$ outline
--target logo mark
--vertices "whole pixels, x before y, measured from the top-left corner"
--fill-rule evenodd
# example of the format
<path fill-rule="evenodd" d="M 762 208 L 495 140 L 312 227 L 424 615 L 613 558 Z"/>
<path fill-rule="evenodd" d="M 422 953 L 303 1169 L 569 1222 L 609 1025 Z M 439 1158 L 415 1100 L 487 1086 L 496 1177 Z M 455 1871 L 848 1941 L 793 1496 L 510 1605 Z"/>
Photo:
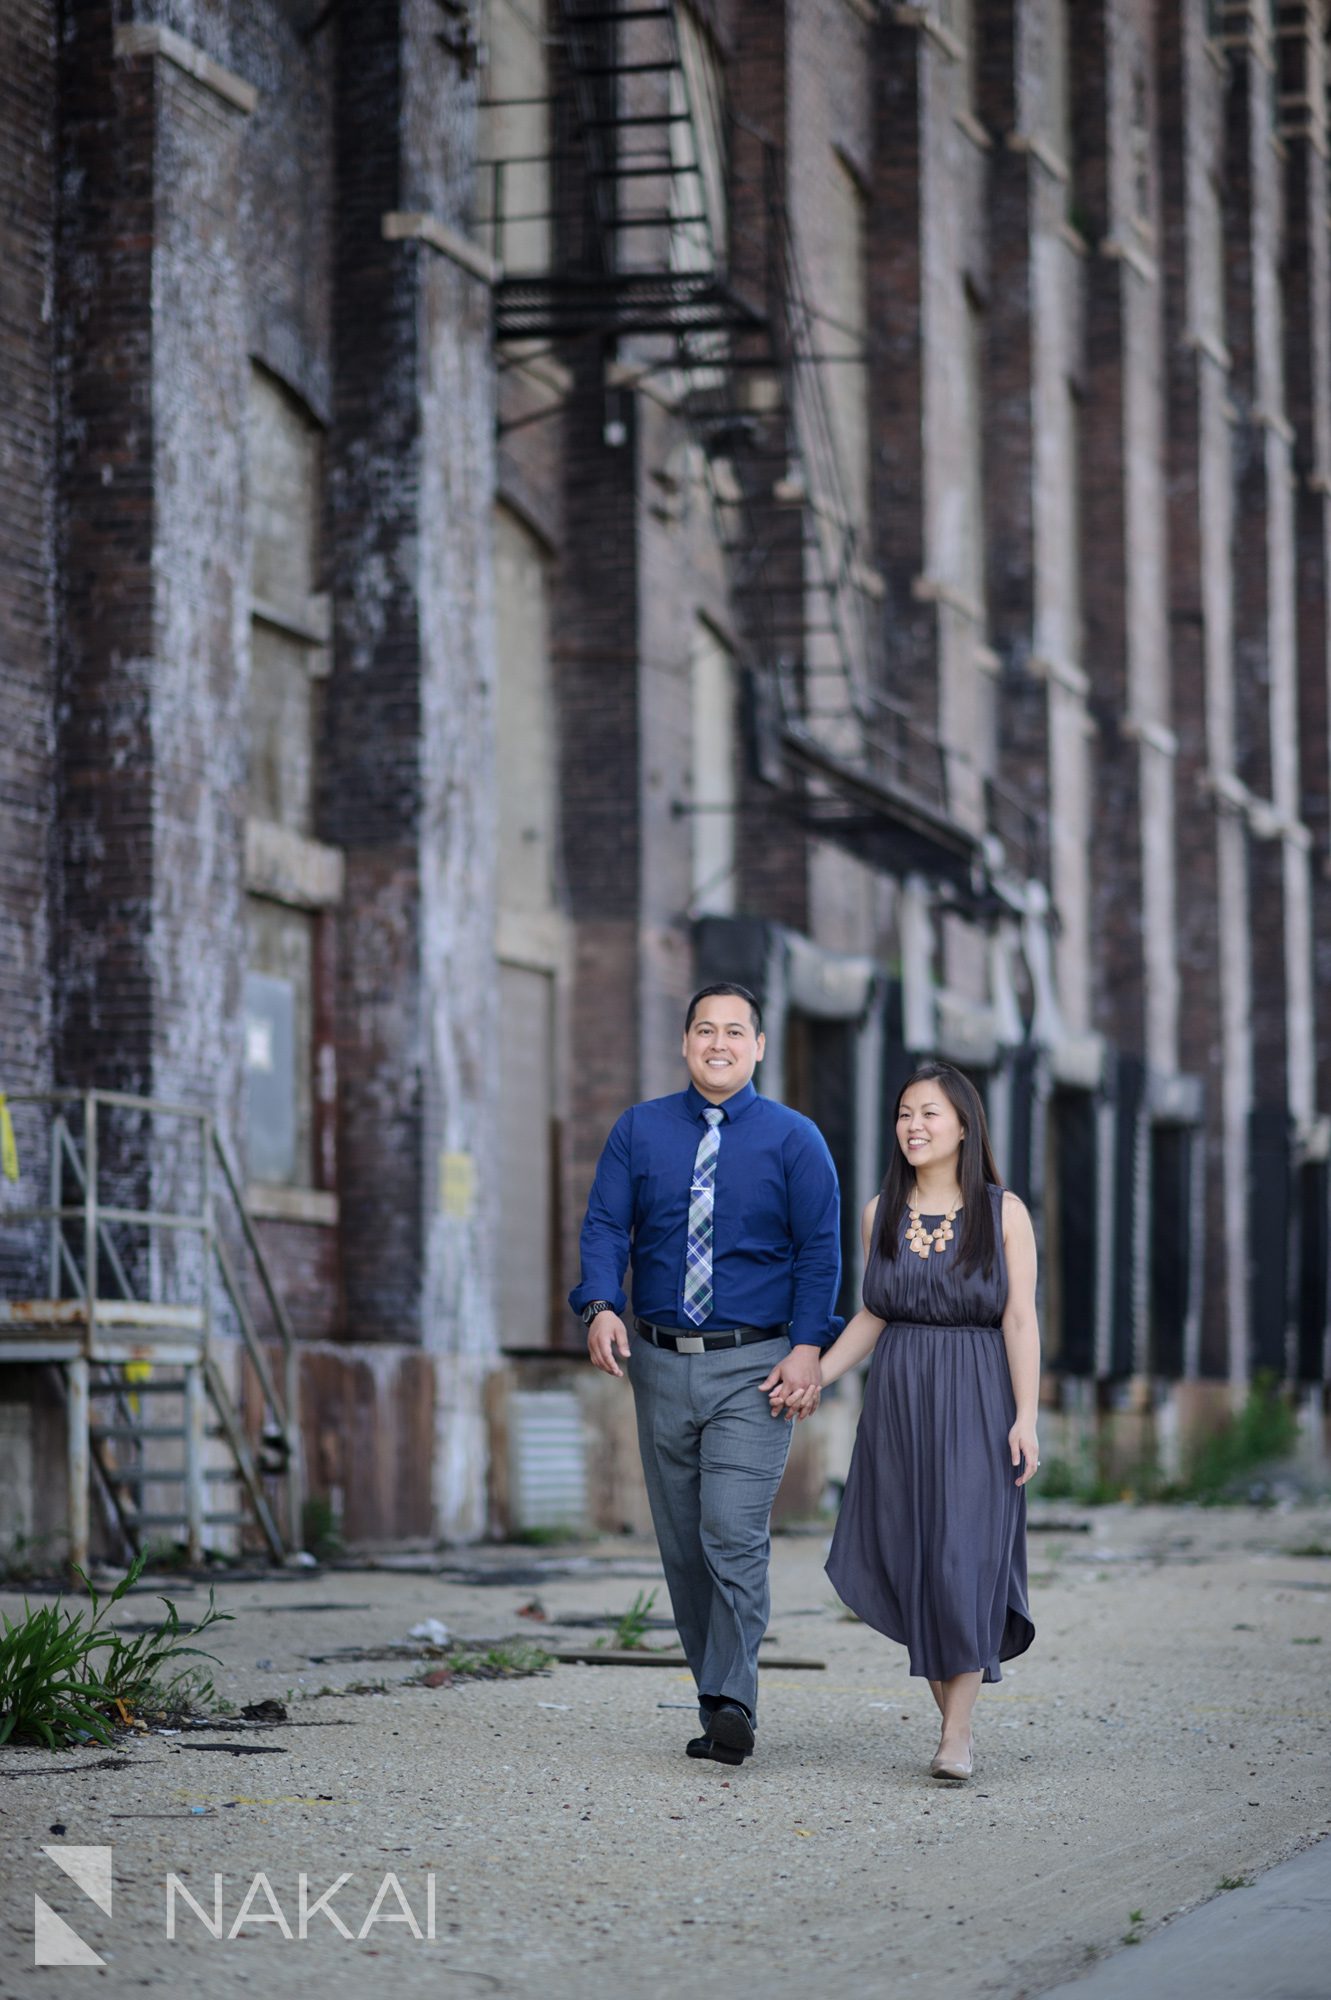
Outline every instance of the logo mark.
<path fill-rule="evenodd" d="M 38 1895 L 34 1895 L 34 1964 L 41 1966 L 102 1966 L 106 1962 Z M 109 1917 L 112 1912 L 112 1848 L 108 1846 L 75 1845 L 45 1846 L 42 1851 Z"/>

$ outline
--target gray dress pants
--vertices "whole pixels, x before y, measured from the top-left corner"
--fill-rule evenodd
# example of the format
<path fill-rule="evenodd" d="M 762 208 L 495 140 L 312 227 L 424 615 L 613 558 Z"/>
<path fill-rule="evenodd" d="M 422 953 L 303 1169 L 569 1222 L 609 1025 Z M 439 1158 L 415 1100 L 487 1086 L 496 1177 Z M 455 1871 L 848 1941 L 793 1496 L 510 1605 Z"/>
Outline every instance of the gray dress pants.
<path fill-rule="evenodd" d="M 773 1415 L 759 1385 L 790 1348 L 785 1336 L 700 1354 L 682 1354 L 656 1346 L 633 1332 L 629 1367 L 647 1490 L 677 1629 L 702 1700 L 724 1698 L 741 1703 L 756 1720 L 758 1650 L 769 1616 L 770 1513 L 789 1453 L 792 1425 Z"/>

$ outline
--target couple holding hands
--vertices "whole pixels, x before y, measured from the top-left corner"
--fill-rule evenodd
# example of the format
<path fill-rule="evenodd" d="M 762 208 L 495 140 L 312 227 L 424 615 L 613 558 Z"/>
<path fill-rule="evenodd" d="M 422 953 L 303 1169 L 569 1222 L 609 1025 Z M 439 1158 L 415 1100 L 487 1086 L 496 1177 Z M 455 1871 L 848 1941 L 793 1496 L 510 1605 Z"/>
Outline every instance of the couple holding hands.
<path fill-rule="evenodd" d="M 928 1678 L 942 1722 L 932 1776 L 963 1781 L 973 1772 L 971 1717 L 979 1688 L 1033 1641 L 1026 1589 L 1025 1486 L 1036 1469 L 1039 1366 L 1035 1240 L 1026 1207 L 998 1183 L 978 1091 L 958 1069 L 931 1061 L 914 1072 L 898 1096 L 895 1145 L 882 1188 L 860 1218 L 865 1267 L 861 1308 L 839 1331 L 840 1206 L 835 1167 L 812 1121 L 754 1091 L 753 1075 L 765 1052 L 759 1003 L 742 985 L 705 986 L 689 1004 L 682 1043 L 689 1088 L 627 1109 L 609 1134 L 597 1168 L 582 1232 L 582 1278 L 569 1300 L 586 1325 L 593 1365 L 631 1381 L 647 1490 L 678 1632 L 698 1689 L 701 1734 L 687 1743 L 688 1755 L 738 1765 L 754 1750 L 759 1647 L 769 1616 L 770 1513 L 789 1452 L 791 1422 L 814 1414 L 823 1388 L 872 1354 L 856 1443 L 826 1570 L 841 1599 L 864 1621 L 908 1649 L 911 1674 Z M 633 1262 L 632 1333 L 622 1282 Z"/>

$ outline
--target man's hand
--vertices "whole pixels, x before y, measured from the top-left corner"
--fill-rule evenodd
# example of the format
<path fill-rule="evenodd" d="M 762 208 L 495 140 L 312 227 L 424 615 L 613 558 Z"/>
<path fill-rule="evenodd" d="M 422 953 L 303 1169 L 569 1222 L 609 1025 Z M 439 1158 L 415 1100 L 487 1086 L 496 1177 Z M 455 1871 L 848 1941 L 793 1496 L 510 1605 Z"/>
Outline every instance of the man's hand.
<path fill-rule="evenodd" d="M 792 1347 L 782 1361 L 775 1366 L 760 1387 L 760 1392 L 768 1394 L 773 1417 L 784 1415 L 787 1421 L 803 1420 L 817 1409 L 821 1393 L 821 1373 L 818 1347 L 802 1343 Z"/>
<path fill-rule="evenodd" d="M 601 1371 L 616 1377 L 622 1377 L 624 1372 L 615 1359 L 616 1350 L 626 1361 L 631 1353 L 627 1330 L 621 1316 L 611 1311 L 606 1311 L 597 1315 L 590 1325 L 588 1332 L 588 1352 L 593 1365 Z"/>

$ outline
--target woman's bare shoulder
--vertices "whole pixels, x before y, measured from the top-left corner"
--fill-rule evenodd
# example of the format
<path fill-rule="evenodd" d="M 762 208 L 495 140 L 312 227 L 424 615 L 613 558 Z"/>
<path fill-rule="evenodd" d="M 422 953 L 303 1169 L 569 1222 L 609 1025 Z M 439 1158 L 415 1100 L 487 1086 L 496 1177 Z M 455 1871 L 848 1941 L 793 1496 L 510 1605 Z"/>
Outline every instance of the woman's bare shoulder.
<path fill-rule="evenodd" d="M 1002 1223 L 1005 1240 L 1013 1226 L 1024 1233 L 1032 1231 L 1033 1227 L 1026 1204 L 1011 1189 L 1003 1189 L 1002 1194 Z"/>

